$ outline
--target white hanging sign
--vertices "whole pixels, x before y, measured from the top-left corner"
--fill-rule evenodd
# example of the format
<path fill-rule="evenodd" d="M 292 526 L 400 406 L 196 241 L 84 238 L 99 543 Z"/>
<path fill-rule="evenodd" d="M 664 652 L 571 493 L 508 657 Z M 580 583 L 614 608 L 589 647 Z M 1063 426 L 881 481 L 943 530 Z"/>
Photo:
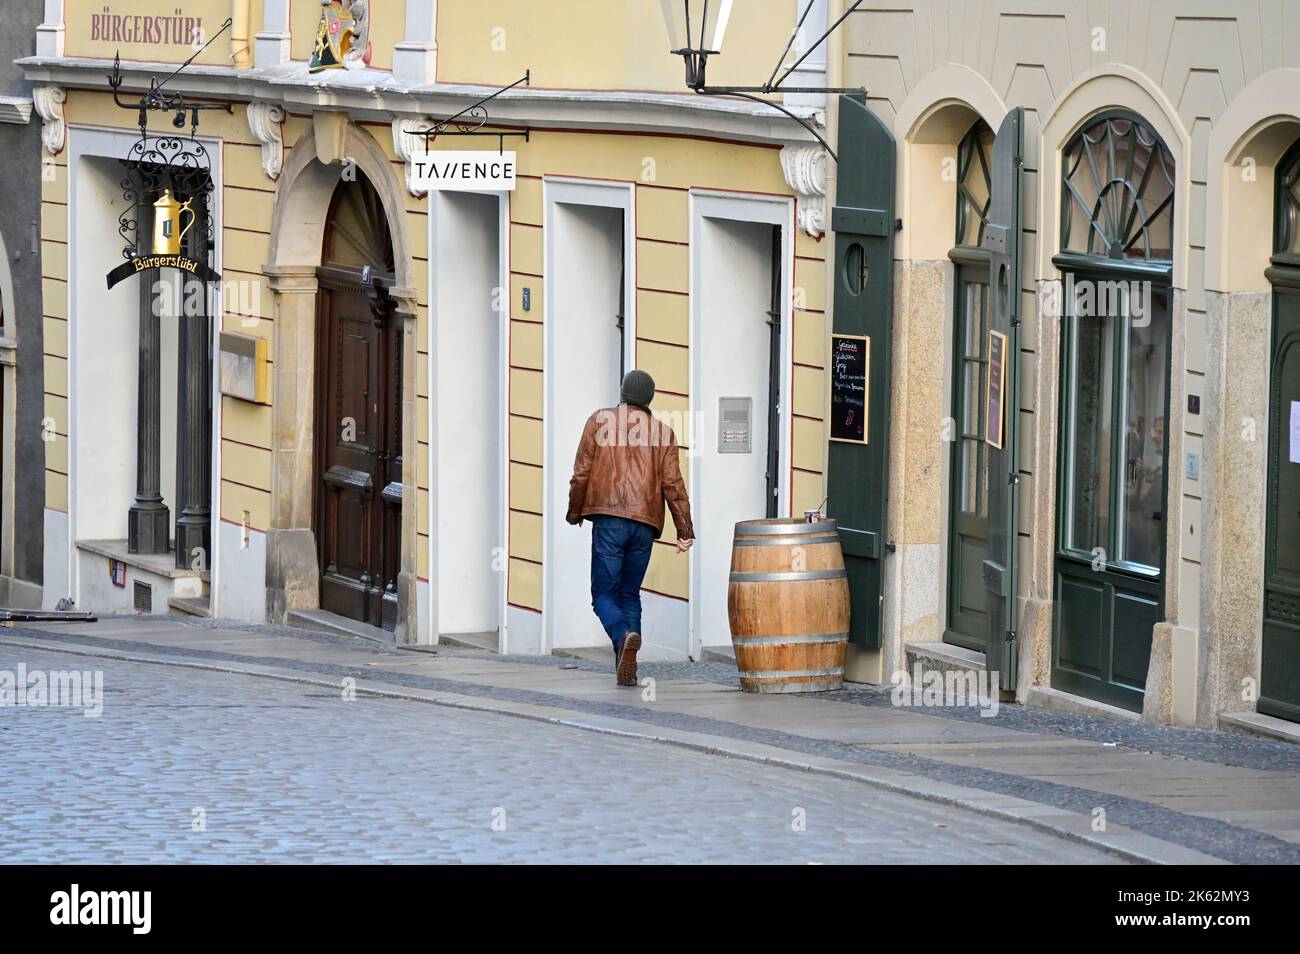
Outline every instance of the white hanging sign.
<path fill-rule="evenodd" d="M 412 188 L 421 191 L 514 191 L 516 183 L 516 153 L 512 151 L 462 151 L 441 150 L 425 152 L 417 151 L 412 157 Z"/>

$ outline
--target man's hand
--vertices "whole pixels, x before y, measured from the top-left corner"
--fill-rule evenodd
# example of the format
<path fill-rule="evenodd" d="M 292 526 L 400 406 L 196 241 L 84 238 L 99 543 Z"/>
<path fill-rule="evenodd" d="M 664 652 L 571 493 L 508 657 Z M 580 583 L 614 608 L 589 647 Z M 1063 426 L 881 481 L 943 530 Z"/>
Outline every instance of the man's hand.
<path fill-rule="evenodd" d="M 686 552 L 691 548 L 694 542 L 693 538 L 679 538 L 676 543 L 677 552 Z"/>
<path fill-rule="evenodd" d="M 569 513 L 566 516 L 566 521 L 568 524 L 576 526 L 581 524 L 582 518 L 581 514 Z"/>

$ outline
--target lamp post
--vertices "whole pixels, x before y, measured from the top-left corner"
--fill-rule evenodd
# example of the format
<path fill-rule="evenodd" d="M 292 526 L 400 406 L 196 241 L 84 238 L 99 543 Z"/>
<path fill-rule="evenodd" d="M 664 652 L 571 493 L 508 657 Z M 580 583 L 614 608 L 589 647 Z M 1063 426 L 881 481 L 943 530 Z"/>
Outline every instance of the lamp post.
<path fill-rule="evenodd" d="M 838 19 L 790 65 L 782 69 L 785 58 L 792 48 L 816 1 L 808 0 L 776 65 L 765 83 L 753 86 L 712 86 L 707 83 L 707 65 L 710 56 L 720 55 L 734 5 L 733 0 L 660 0 L 671 52 L 682 57 L 685 65 L 686 87 L 701 95 L 734 96 L 762 103 L 783 113 L 807 129 L 835 159 L 835 154 L 825 140 L 807 120 L 796 115 L 779 103 L 758 97 L 784 91 L 783 82 L 862 4 L 863 0 L 853 0 Z M 862 87 L 812 87 L 798 86 L 798 93 L 865 94 Z"/>

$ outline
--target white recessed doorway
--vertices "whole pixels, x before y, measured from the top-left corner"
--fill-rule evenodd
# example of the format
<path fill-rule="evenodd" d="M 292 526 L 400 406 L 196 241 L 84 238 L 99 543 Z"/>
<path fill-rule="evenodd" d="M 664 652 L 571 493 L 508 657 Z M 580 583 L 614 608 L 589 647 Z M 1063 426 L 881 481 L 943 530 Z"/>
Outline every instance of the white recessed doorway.
<path fill-rule="evenodd" d="M 543 653 L 564 648 L 610 646 L 610 642 L 592 609 L 590 593 L 590 522 L 574 527 L 566 523 L 569 481 L 584 422 L 595 409 L 618 404 L 622 372 L 631 366 L 635 333 L 633 185 L 621 182 L 557 180 L 544 179 L 545 339 L 544 478 Z"/>
<path fill-rule="evenodd" d="M 786 198 L 692 191 L 690 199 L 690 416 L 695 429 L 690 437 L 689 488 L 698 539 L 690 555 L 691 654 L 698 659 L 702 647 L 730 644 L 727 593 L 734 523 L 738 521 L 788 515 L 790 442 L 790 324 L 793 204 Z"/>
<path fill-rule="evenodd" d="M 508 312 L 503 289 L 508 287 L 505 244 L 508 227 L 508 201 L 503 193 L 432 192 L 429 199 L 431 260 L 428 392 L 431 396 L 428 443 L 430 578 L 421 588 L 421 633 L 421 642 L 440 642 L 445 638 L 507 652 L 505 625 L 506 577 L 506 440 L 505 427 Z"/>

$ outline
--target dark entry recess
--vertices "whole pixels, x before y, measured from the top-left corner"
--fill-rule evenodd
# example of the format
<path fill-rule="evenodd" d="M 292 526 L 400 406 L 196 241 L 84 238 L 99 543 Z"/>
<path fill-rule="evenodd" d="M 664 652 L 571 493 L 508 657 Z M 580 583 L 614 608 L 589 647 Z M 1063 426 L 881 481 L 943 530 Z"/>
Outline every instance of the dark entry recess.
<path fill-rule="evenodd" d="M 991 319 L 989 280 L 989 250 L 983 246 L 992 204 L 992 156 L 994 133 L 982 119 L 977 121 L 959 143 L 957 160 L 955 245 L 948 255 L 955 265 L 950 435 L 947 552 L 947 592 L 944 642 L 985 653 L 988 641 L 987 605 L 989 597 L 983 580 L 983 565 L 989 552 L 989 457 L 991 450 L 986 441 L 989 324 Z"/>
<path fill-rule="evenodd" d="M 401 394 L 402 334 L 389 290 L 393 283 L 393 254 L 386 216 L 377 193 L 363 176 L 353 182 L 340 182 L 333 198 L 327 224 L 318 292 L 316 398 L 316 529 L 321 571 L 321 608 L 391 631 L 396 627 L 402 507 Z"/>
<path fill-rule="evenodd" d="M 773 225 L 771 232 L 771 277 L 770 304 L 767 313 L 769 344 L 769 382 L 767 410 L 766 490 L 766 518 L 778 517 L 780 474 L 781 327 L 782 307 L 781 228 Z"/>

